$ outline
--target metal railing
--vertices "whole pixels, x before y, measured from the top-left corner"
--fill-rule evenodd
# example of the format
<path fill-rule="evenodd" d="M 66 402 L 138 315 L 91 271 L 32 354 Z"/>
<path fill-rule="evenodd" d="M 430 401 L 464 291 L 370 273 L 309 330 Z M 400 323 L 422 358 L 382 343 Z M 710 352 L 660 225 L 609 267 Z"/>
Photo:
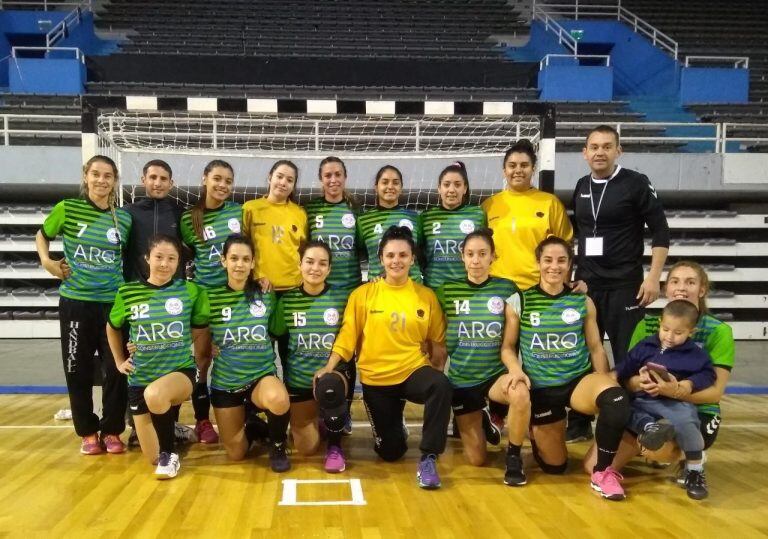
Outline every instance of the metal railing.
<path fill-rule="evenodd" d="M 85 56 L 79 48 L 75 47 L 46 47 L 18 46 L 16 47 L 12 47 L 11 52 L 11 57 L 15 59 L 20 56 L 16 53 L 20 51 L 45 51 L 45 58 L 48 59 L 51 52 L 57 52 L 70 51 L 74 53 L 74 57 L 82 63 L 85 63 Z"/>
<path fill-rule="evenodd" d="M 11 128 L 9 123 L 13 120 L 40 121 L 48 120 L 57 121 L 80 121 L 80 115 L 53 115 L 1 114 L 0 118 L 2 122 L 2 138 L 4 146 L 10 146 L 10 137 L 14 135 L 50 135 L 61 136 L 67 138 L 80 138 L 81 132 L 79 126 L 75 129 L 59 129 L 46 127 L 42 129 L 27 129 Z"/>
<path fill-rule="evenodd" d="M 540 70 L 550 65 L 550 58 L 560 58 L 579 59 L 583 58 L 590 59 L 604 59 L 606 68 L 610 66 L 610 55 L 601 55 L 579 54 L 548 54 L 540 61 Z"/>
<path fill-rule="evenodd" d="M 541 21 L 544 25 L 546 30 L 556 33 L 558 38 L 558 42 L 570 50 L 574 55 L 578 54 L 578 41 L 561 25 L 546 11 L 538 4 L 534 3 L 532 10 L 532 19 Z"/>
<path fill-rule="evenodd" d="M 687 55 L 685 58 L 684 66 L 689 68 L 691 63 L 698 63 L 698 62 L 710 64 L 714 63 L 723 64 L 727 63 L 732 64 L 733 68 L 740 68 L 749 69 L 749 57 L 735 56 L 716 56 L 694 55 Z"/>
<path fill-rule="evenodd" d="M 59 41 L 67 37 L 71 29 L 80 24 L 82 17 L 82 11 L 80 6 L 78 6 L 68 13 L 65 18 L 50 30 L 46 35 L 46 47 L 52 47 Z"/>
<path fill-rule="evenodd" d="M 387 121 L 388 125 L 403 128 L 398 134 L 383 134 L 371 126 L 371 133 L 362 131 L 345 135 L 323 133 L 320 126 L 324 121 L 308 119 L 290 121 L 295 128 L 293 133 L 284 132 L 233 132 L 230 126 L 243 122 L 264 122 L 264 119 L 252 120 L 205 117 L 201 118 L 189 118 L 206 127 L 197 133 L 183 133 L 183 137 L 209 140 L 213 148 L 221 147 L 226 141 L 235 139 L 267 140 L 274 138 L 312 141 L 311 145 L 319 149 L 324 139 L 345 140 L 382 140 L 411 141 L 414 148 L 423 147 L 438 140 L 459 142 L 486 141 L 489 145 L 507 144 L 511 136 L 518 138 L 527 135 L 520 130 L 535 127 L 535 123 L 518 122 L 509 135 L 482 136 L 453 133 L 437 133 L 428 127 L 435 123 L 423 120 Z M 665 141 L 671 143 L 711 143 L 714 153 L 726 153 L 733 150 L 733 142 L 743 145 L 768 144 L 768 123 L 729 123 L 647 122 L 616 122 L 604 121 L 618 131 L 623 143 L 644 143 Z M 80 127 L 58 128 L 54 126 L 35 129 L 10 128 L 12 120 L 25 120 L 29 122 L 51 121 L 52 125 L 57 121 L 75 122 L 80 120 L 80 115 L 10 114 L 0 114 L 0 137 L 3 145 L 9 145 L 11 136 L 55 135 L 65 138 L 80 138 L 81 132 Z M 583 142 L 584 134 L 572 135 L 562 134 L 564 130 L 588 130 L 594 127 L 595 121 L 557 121 L 557 127 L 561 134 L 556 137 L 558 142 Z M 157 139 L 178 137 L 182 134 L 169 125 L 167 133 L 157 123 L 142 130 L 138 121 L 130 132 L 133 137 L 151 137 Z M 667 130 L 708 131 L 703 134 L 679 134 L 665 133 L 650 135 L 636 134 L 645 130 Z M 103 126 L 106 136 L 119 136 L 126 133 L 113 124 L 111 116 Z M 334 125 L 341 126 L 354 120 L 334 120 Z M 276 125 L 281 121 L 273 118 L 269 123 Z M 754 130 L 757 136 L 749 136 L 749 130 Z"/>
<path fill-rule="evenodd" d="M 90 10 L 92 7 L 92 0 L 74 1 L 64 0 L 60 1 L 54 0 L 18 0 L 4 1 L 0 0 L 0 9 L 4 9 L 8 10 L 21 7 L 25 9 L 34 8 L 39 8 L 45 11 L 53 10 L 57 10 L 61 8 L 70 8 L 73 6 L 85 6 Z"/>
<path fill-rule="evenodd" d="M 678 58 L 678 43 L 672 38 L 632 12 L 621 6 L 620 2 L 615 5 L 604 5 L 584 4 L 576 1 L 572 4 L 547 4 L 536 3 L 533 10 L 535 19 L 538 12 L 553 19 L 558 16 L 571 18 L 575 20 L 586 17 L 609 17 L 627 23 L 635 32 L 645 36 L 652 41 L 653 45 L 659 47 L 668 52 L 676 59 Z"/>

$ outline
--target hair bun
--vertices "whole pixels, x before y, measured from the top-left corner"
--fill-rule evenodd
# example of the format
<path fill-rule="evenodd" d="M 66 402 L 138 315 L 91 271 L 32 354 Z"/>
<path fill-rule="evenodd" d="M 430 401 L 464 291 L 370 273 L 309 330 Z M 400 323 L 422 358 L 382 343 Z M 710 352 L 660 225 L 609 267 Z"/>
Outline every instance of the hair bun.
<path fill-rule="evenodd" d="M 461 170 L 466 170 L 466 168 L 465 163 L 459 160 L 452 162 L 452 166 L 454 166 L 463 169 Z"/>

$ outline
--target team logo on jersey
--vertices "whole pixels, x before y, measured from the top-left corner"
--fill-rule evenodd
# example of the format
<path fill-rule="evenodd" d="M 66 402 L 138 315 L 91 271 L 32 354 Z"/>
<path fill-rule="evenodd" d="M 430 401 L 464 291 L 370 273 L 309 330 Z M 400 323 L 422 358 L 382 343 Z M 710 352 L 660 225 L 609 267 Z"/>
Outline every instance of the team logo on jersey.
<path fill-rule="evenodd" d="M 459 225 L 459 228 L 462 233 L 467 234 L 474 232 L 475 228 L 475 223 L 470 220 L 462 220 Z"/>
<path fill-rule="evenodd" d="M 117 244 L 119 242 L 120 238 L 119 234 L 116 228 L 112 227 L 107 230 L 106 235 L 107 238 L 109 242 L 113 244 Z"/>
<path fill-rule="evenodd" d="M 257 300 L 252 303 L 251 304 L 249 309 L 252 316 L 256 318 L 262 318 L 265 314 L 267 309 L 265 304 L 261 300 Z"/>
<path fill-rule="evenodd" d="M 487 305 L 488 311 L 495 315 L 501 314 L 504 310 L 504 299 L 498 296 L 493 296 L 488 300 Z"/>
<path fill-rule="evenodd" d="M 326 325 L 332 326 L 336 326 L 339 321 L 339 313 L 337 309 L 333 308 L 329 308 L 324 311 L 323 319 Z"/>
<path fill-rule="evenodd" d="M 414 226 L 412 222 L 408 219 L 401 219 L 399 222 L 398 226 L 405 227 L 409 228 L 410 230 L 414 230 Z"/>
<path fill-rule="evenodd" d="M 563 311 L 561 317 L 563 321 L 567 324 L 572 324 L 578 321 L 581 317 L 580 313 L 576 310 L 572 308 L 568 308 Z"/>
<path fill-rule="evenodd" d="M 240 233 L 241 231 L 241 226 L 240 221 L 236 218 L 230 218 L 228 221 L 227 225 L 230 230 L 234 233 Z"/>
<path fill-rule="evenodd" d="M 341 221 L 342 225 L 346 228 L 352 228 L 355 226 L 356 222 L 355 216 L 351 213 L 347 213 L 342 216 Z"/>
<path fill-rule="evenodd" d="M 181 313 L 183 309 L 183 302 L 178 298 L 169 298 L 165 303 L 165 309 L 169 315 L 177 315 Z"/>

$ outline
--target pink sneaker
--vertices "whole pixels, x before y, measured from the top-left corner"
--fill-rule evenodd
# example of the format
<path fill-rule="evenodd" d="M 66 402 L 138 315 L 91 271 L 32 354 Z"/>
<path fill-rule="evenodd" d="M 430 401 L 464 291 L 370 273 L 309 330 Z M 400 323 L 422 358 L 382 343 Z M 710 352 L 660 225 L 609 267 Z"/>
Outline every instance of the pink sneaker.
<path fill-rule="evenodd" d="M 218 443 L 219 439 L 218 435 L 209 419 L 201 420 L 196 422 L 195 432 L 200 443 L 207 444 L 211 444 Z"/>
<path fill-rule="evenodd" d="M 102 435 L 102 444 L 106 449 L 107 453 L 112 454 L 118 454 L 126 452 L 126 446 L 121 440 L 119 436 L 113 434 L 111 435 Z"/>
<path fill-rule="evenodd" d="M 327 449 L 325 463 L 325 471 L 329 473 L 342 473 L 345 469 L 345 458 L 342 450 L 340 447 L 333 445 L 329 445 Z"/>
<path fill-rule="evenodd" d="M 85 455 L 95 455 L 100 454 L 104 451 L 100 442 L 97 434 L 93 434 L 88 436 L 83 437 L 82 440 L 80 452 Z"/>
<path fill-rule="evenodd" d="M 625 499 L 625 492 L 619 481 L 624 480 L 621 474 L 611 467 L 607 467 L 604 471 L 593 471 L 591 478 L 591 485 L 593 489 L 601 494 L 601 496 L 607 499 L 617 501 Z"/>

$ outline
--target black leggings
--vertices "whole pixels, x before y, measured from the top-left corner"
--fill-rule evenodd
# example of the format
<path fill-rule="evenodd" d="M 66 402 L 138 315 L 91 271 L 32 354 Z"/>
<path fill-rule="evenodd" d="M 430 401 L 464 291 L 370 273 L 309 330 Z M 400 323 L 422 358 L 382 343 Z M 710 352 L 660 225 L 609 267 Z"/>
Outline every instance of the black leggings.
<path fill-rule="evenodd" d="M 403 426 L 403 399 L 424 405 L 422 438 L 420 448 L 423 454 L 441 454 L 445 449 L 447 438 L 447 429 L 450 417 L 452 390 L 450 383 L 444 374 L 428 365 L 415 370 L 403 383 L 389 386 L 375 386 L 363 384 L 363 399 L 373 431 L 376 453 L 386 461 L 395 461 L 402 457 L 407 450 L 406 437 Z"/>
<path fill-rule="evenodd" d="M 98 433 L 119 435 L 125 428 L 125 413 L 127 405 L 127 378 L 118 371 L 106 337 L 106 326 L 111 304 L 75 300 L 62 297 L 59 304 L 62 359 L 75 430 L 78 436 L 86 436 Z M 102 403 L 103 411 L 101 420 L 93 411 L 93 389 L 97 367 L 101 370 L 103 380 Z M 98 363 L 96 355 L 98 351 Z"/>

